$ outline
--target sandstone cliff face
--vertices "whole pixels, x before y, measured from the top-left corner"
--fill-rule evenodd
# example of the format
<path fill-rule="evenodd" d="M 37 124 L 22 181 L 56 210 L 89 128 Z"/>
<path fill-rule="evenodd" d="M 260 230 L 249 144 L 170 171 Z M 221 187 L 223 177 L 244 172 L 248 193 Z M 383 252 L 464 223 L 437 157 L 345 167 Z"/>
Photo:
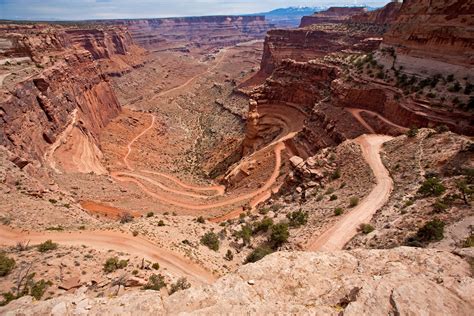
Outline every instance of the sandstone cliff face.
<path fill-rule="evenodd" d="M 307 61 L 325 56 L 331 53 L 345 50 L 364 51 L 371 51 L 377 48 L 380 43 L 379 39 L 373 38 L 374 34 L 346 25 L 329 24 L 323 26 L 311 28 L 303 28 L 288 30 L 270 30 L 267 34 L 264 45 L 264 50 L 261 63 L 261 70 L 268 75 L 285 59 L 292 59 L 296 61 Z"/>
<path fill-rule="evenodd" d="M 43 314 L 64 315 L 131 315 L 182 314 L 204 315 L 227 314 L 300 314 L 349 315 L 417 315 L 421 314 L 468 315 L 474 307 L 474 282 L 469 269 L 469 264 L 462 259 L 449 253 L 431 249 L 396 248 L 389 250 L 365 250 L 307 253 L 295 252 L 291 253 L 279 252 L 268 256 L 256 263 L 245 265 L 236 272 L 225 276 L 212 285 L 189 289 L 166 297 L 152 291 L 138 292 L 115 298 L 88 298 L 84 295 L 68 295 L 36 303 L 29 296 L 19 299 L 0 309 L 3 315 Z"/>
<path fill-rule="evenodd" d="M 391 2 L 382 8 L 369 12 L 365 12 L 351 16 L 349 20 L 350 22 L 361 23 L 365 23 L 378 24 L 382 25 L 394 23 L 398 17 L 399 11 L 402 4 L 397 2 Z"/>
<path fill-rule="evenodd" d="M 101 59 L 105 61 L 117 54 L 126 54 L 131 38 L 124 33 L 118 33 L 114 30 L 105 32 L 93 30 L 63 30 L 59 28 L 40 29 L 25 30 L 22 34 L 6 32 L 0 36 L 9 39 L 12 44 L 7 54 L 29 57 L 36 63 L 28 68 L 36 68 L 29 76 L 20 72 L 9 90 L 3 90 L 0 108 L 0 119 L 2 123 L 0 134 L 0 143 L 18 155 L 30 160 L 36 160 L 44 163 L 54 161 L 54 150 L 71 141 L 70 150 L 75 151 L 75 147 L 88 148 L 88 157 L 97 165 L 101 151 L 97 148 L 99 131 L 120 112 L 120 106 L 106 76 L 95 60 Z M 78 168 L 84 172 L 97 171 L 106 172 L 103 168 L 98 167 L 95 171 L 90 168 Z M 74 159 L 65 152 L 62 160 L 67 161 Z M 76 171 L 72 165 L 69 171 Z"/>
<path fill-rule="evenodd" d="M 365 13 L 367 9 L 360 7 L 332 7 L 327 10 L 316 13 L 311 16 L 303 16 L 302 21 L 301 19 L 300 27 L 306 27 L 314 24 L 335 23 L 340 23 L 348 20 L 352 16 Z"/>
<path fill-rule="evenodd" d="M 405 0 L 401 8 L 398 19 L 384 36 L 384 47 L 392 47 L 396 53 L 395 67 L 403 67 L 406 72 L 418 73 L 423 72 L 430 74 L 455 74 L 459 77 L 473 76 L 472 68 L 474 64 L 474 33 L 472 29 L 474 25 L 474 3 L 469 0 Z"/>
<path fill-rule="evenodd" d="M 270 26 L 265 20 L 264 16 L 210 16 L 208 17 L 194 17 L 172 18 L 133 20 L 113 20 L 105 22 L 117 25 L 122 25 L 126 26 L 135 42 L 141 46 L 151 50 L 155 49 L 159 50 L 171 46 L 179 44 L 183 46 L 189 45 L 208 46 L 214 47 L 219 46 L 232 45 L 240 42 L 263 38 Z"/>

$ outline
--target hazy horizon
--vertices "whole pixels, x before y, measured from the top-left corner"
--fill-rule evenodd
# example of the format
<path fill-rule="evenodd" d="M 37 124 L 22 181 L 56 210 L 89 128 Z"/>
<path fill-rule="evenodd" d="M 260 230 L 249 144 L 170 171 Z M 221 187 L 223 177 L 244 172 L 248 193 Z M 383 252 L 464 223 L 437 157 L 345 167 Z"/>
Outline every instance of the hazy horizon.
<path fill-rule="evenodd" d="M 322 1 L 290 0 L 291 1 L 273 0 L 263 1 L 259 3 L 252 0 L 233 0 L 229 1 L 211 0 L 190 0 L 186 1 L 166 0 L 142 0 L 133 2 L 126 0 L 72 0 L 68 1 L 56 0 L 0 0 L 0 19 L 11 20 L 79 20 L 102 19 L 123 19 L 173 17 L 189 16 L 225 15 L 251 14 L 265 12 L 280 8 L 293 7 L 341 6 L 354 5 L 381 6 L 391 1 L 388 0 L 344 0 L 336 1 L 332 0 Z"/>

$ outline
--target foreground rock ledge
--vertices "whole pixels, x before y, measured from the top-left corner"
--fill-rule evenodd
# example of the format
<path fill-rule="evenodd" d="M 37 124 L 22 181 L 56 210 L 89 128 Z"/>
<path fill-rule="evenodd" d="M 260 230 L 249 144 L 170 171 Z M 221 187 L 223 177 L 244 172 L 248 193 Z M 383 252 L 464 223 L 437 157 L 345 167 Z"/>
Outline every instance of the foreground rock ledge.
<path fill-rule="evenodd" d="M 389 250 L 358 250 L 321 253 L 281 252 L 269 256 L 257 263 L 245 265 L 236 272 L 219 279 L 215 284 L 179 292 L 163 299 L 158 292 L 144 291 L 128 294 L 115 298 L 88 298 L 82 295 L 69 295 L 41 302 L 33 302 L 31 297 L 24 297 L 0 309 L 1 315 L 106 315 L 209 314 L 285 314 L 302 313 L 336 315 L 343 311 L 345 315 L 419 315 L 423 314 L 452 315 L 468 315 L 474 308 L 474 283 L 468 262 L 450 253 L 431 249 L 419 249 L 403 247 Z"/>

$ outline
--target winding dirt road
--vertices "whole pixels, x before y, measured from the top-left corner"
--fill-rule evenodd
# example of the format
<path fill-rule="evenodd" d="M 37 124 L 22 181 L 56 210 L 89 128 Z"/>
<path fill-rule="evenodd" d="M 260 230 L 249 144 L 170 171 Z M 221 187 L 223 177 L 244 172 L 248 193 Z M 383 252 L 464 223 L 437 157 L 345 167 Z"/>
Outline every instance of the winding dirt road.
<path fill-rule="evenodd" d="M 218 278 L 210 272 L 205 270 L 198 265 L 180 256 L 165 249 L 160 248 L 144 238 L 131 236 L 123 233 L 103 231 L 84 232 L 16 232 L 5 226 L 0 226 L 0 244 L 7 246 L 14 246 L 19 242 L 30 241 L 31 244 L 38 244 L 50 239 L 63 245 L 74 246 L 86 245 L 95 249 L 106 251 L 110 249 L 123 252 L 142 257 L 153 262 L 157 262 L 169 271 L 179 275 L 183 275 L 196 283 L 203 283 L 207 284 L 211 283 Z"/>
<path fill-rule="evenodd" d="M 392 139 L 390 136 L 378 135 L 365 135 L 358 137 L 355 141 L 360 145 L 363 156 L 371 168 L 376 179 L 376 184 L 372 191 L 353 209 L 342 217 L 337 223 L 320 235 L 310 240 L 306 245 L 306 249 L 310 251 L 330 251 L 342 249 L 357 233 L 358 226 L 363 223 L 368 223 L 377 210 L 381 208 L 388 200 L 393 189 L 393 182 L 388 171 L 383 164 L 380 157 L 380 151 L 383 143 Z"/>

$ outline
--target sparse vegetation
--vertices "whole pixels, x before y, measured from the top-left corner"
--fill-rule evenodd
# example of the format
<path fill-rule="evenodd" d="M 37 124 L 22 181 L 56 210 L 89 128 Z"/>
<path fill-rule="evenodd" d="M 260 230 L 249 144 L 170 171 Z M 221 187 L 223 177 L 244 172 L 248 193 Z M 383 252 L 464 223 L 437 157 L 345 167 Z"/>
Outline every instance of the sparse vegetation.
<path fill-rule="evenodd" d="M 352 207 L 350 208 L 357 206 L 359 203 L 359 198 L 357 197 L 351 197 L 349 203 L 349 207 Z"/>
<path fill-rule="evenodd" d="M 432 196 L 439 196 L 444 193 L 446 189 L 444 185 L 442 184 L 438 178 L 433 176 L 434 177 L 430 177 L 423 182 L 421 186 L 418 190 L 418 193 L 425 197 Z"/>
<path fill-rule="evenodd" d="M 251 226 L 247 224 L 243 226 L 242 226 L 241 230 L 235 233 L 236 237 L 241 238 L 245 246 L 246 245 L 250 244 L 250 243 L 253 232 L 253 230 Z"/>
<path fill-rule="evenodd" d="M 14 269 L 15 265 L 16 264 L 14 259 L 7 256 L 4 252 L 0 252 L 0 277 L 6 276 L 7 275 Z"/>
<path fill-rule="evenodd" d="M 148 218 L 153 217 L 154 216 L 154 212 L 148 212 L 146 216 Z"/>
<path fill-rule="evenodd" d="M 416 235 L 412 236 L 407 239 L 406 244 L 410 246 L 422 246 L 423 244 L 435 241 L 441 241 L 444 237 L 444 229 L 445 223 L 438 219 L 433 219 L 425 224 L 425 225 L 418 229 Z"/>
<path fill-rule="evenodd" d="M 261 245 L 253 250 L 246 258 L 245 261 L 245 263 L 252 263 L 256 262 L 260 260 L 269 254 L 270 254 L 274 251 L 271 248 L 265 245 Z"/>
<path fill-rule="evenodd" d="M 229 249 L 228 249 L 224 258 L 224 259 L 228 261 L 232 261 L 234 257 L 233 252 Z"/>
<path fill-rule="evenodd" d="M 359 226 L 359 231 L 360 231 L 364 234 L 368 234 L 374 231 L 375 229 L 372 225 L 364 223 Z"/>
<path fill-rule="evenodd" d="M 103 267 L 103 271 L 107 273 L 110 273 L 116 271 L 116 270 L 125 268 L 128 264 L 128 260 L 119 260 L 119 258 L 117 257 L 112 257 L 107 259 Z"/>
<path fill-rule="evenodd" d="M 261 232 L 266 232 L 272 227 L 274 223 L 272 219 L 267 217 L 266 217 L 262 219 L 262 220 L 255 223 L 254 222 L 253 229 L 253 234 L 257 234 Z"/>
<path fill-rule="evenodd" d="M 275 249 L 286 243 L 289 237 L 288 223 L 279 223 L 277 224 L 272 226 L 269 241 L 273 248 Z"/>
<path fill-rule="evenodd" d="M 308 216 L 309 216 L 308 212 L 304 212 L 300 210 L 298 211 L 292 212 L 287 214 L 287 217 L 289 221 L 289 225 L 292 227 L 298 227 L 306 224 L 308 220 Z"/>
<path fill-rule="evenodd" d="M 191 287 L 191 285 L 185 277 L 180 277 L 176 282 L 176 283 L 171 284 L 169 293 L 170 295 L 178 291 L 187 289 Z"/>
<path fill-rule="evenodd" d="M 131 222 L 133 221 L 133 217 L 130 213 L 126 212 L 125 212 L 120 215 L 120 223 L 124 224 L 127 223 Z"/>
<path fill-rule="evenodd" d="M 205 222 L 205 220 L 203 216 L 200 216 L 195 220 L 199 223 L 204 224 Z"/>
<path fill-rule="evenodd" d="M 410 128 L 406 133 L 406 135 L 410 138 L 411 138 L 415 137 L 418 133 L 418 128 L 414 127 Z"/>
<path fill-rule="evenodd" d="M 159 220 L 158 222 L 158 226 L 160 227 L 165 226 L 165 224 L 163 220 Z"/>
<path fill-rule="evenodd" d="M 149 278 L 148 282 L 143 287 L 144 290 L 153 290 L 158 291 L 162 288 L 166 286 L 166 284 L 164 280 L 164 276 L 163 276 L 160 274 L 152 274 Z"/>
<path fill-rule="evenodd" d="M 337 208 L 335 208 L 334 213 L 335 216 L 339 216 L 343 214 L 343 209 L 339 207 Z"/>
<path fill-rule="evenodd" d="M 38 251 L 43 252 L 45 252 L 57 249 L 58 245 L 57 243 L 52 242 L 52 240 L 48 240 L 42 243 L 37 246 Z"/>
<path fill-rule="evenodd" d="M 220 244 L 218 236 L 213 232 L 209 232 L 202 236 L 200 243 L 206 246 L 210 249 L 216 251 L 220 250 L 219 249 L 219 246 Z"/>
<path fill-rule="evenodd" d="M 337 195 L 333 194 L 330 196 L 330 201 L 334 201 L 338 199 Z"/>

